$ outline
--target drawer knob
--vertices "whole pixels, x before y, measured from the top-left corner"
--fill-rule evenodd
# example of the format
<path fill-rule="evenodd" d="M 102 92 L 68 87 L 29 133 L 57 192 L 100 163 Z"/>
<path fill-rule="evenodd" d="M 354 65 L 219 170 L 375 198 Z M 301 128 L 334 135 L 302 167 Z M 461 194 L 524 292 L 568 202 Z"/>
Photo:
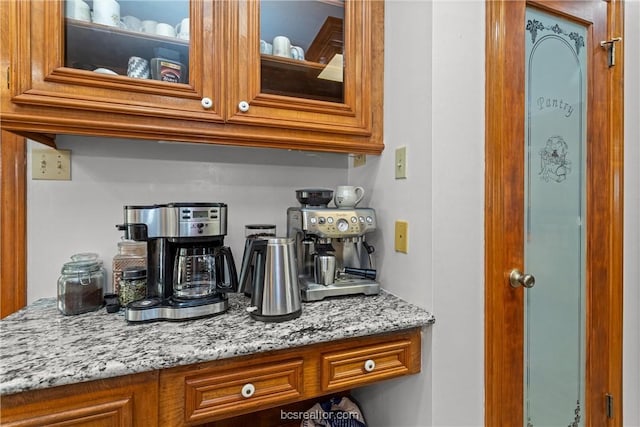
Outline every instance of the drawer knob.
<path fill-rule="evenodd" d="M 242 396 L 246 398 L 250 398 L 255 392 L 255 387 L 253 384 L 249 383 L 243 386 L 241 392 Z"/>
<path fill-rule="evenodd" d="M 376 365 L 374 360 L 368 359 L 370 360 L 366 360 L 364 364 L 364 368 L 366 372 L 372 372 L 375 368 Z"/>
<path fill-rule="evenodd" d="M 205 98 L 202 98 L 201 103 L 202 107 L 206 109 L 210 109 L 213 105 L 213 103 L 211 99 L 207 97 L 203 97 Z"/>
<path fill-rule="evenodd" d="M 238 109 L 242 112 L 247 112 L 249 109 L 249 103 L 245 101 L 241 101 L 238 105 Z"/>

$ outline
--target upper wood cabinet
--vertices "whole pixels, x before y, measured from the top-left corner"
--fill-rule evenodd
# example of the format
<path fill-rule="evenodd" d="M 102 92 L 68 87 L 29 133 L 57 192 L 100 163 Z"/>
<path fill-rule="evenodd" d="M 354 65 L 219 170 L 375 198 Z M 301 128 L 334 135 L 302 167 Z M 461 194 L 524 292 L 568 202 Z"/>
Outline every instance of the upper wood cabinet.
<path fill-rule="evenodd" d="M 360 0 L 301 0 L 297 1 L 257 0 L 218 1 L 210 0 L 119 0 L 120 17 L 130 16 L 175 25 L 188 17 L 189 36 L 139 31 L 137 23 L 105 24 L 95 17 L 97 0 L 84 0 L 93 10 L 93 20 L 69 15 L 65 8 L 71 0 L 10 0 L 2 2 L 9 29 L 2 32 L 1 64 L 8 71 L 3 73 L 1 116 L 3 128 L 27 135 L 62 133 L 185 141 L 340 152 L 377 153 L 382 151 L 383 22 L 384 2 Z M 134 56 L 150 62 L 149 78 L 127 77 L 128 62 Z M 280 43 L 273 52 L 267 47 L 276 35 L 287 37 L 289 43 L 303 49 L 291 51 L 293 57 L 283 56 Z M 164 81 L 160 80 L 162 64 L 177 70 Z M 165 63 L 152 58 L 165 58 Z"/>

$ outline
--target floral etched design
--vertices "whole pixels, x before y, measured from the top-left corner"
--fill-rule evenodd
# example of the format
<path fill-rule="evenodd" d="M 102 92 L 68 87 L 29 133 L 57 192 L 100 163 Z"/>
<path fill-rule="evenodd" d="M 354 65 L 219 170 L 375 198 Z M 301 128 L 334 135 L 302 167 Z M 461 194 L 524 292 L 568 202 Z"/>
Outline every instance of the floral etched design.
<path fill-rule="evenodd" d="M 568 33 L 557 24 L 550 27 L 545 26 L 539 21 L 534 19 L 532 20 L 528 20 L 526 26 L 526 30 L 530 32 L 531 36 L 532 43 L 536 44 L 535 43 L 537 36 L 539 31 L 549 30 L 559 35 L 563 35 L 567 37 L 574 42 L 576 53 L 579 54 L 581 48 L 585 46 L 584 37 L 575 32 Z"/>

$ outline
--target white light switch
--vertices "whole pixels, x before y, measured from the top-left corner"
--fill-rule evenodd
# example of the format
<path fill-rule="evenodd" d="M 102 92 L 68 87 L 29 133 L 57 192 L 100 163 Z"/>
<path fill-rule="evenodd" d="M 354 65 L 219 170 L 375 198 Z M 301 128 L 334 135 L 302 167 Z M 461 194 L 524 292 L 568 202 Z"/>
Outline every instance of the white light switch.
<path fill-rule="evenodd" d="M 395 179 L 407 179 L 407 165 L 406 150 L 406 146 L 402 147 L 396 149 L 395 154 Z"/>

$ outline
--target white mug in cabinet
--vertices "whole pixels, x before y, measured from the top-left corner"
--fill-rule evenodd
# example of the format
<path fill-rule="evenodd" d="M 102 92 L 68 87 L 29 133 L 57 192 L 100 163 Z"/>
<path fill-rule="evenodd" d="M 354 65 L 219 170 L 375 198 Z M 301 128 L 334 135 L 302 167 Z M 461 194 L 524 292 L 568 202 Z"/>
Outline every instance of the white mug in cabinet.
<path fill-rule="evenodd" d="M 141 23 L 141 31 L 147 33 L 155 34 L 156 33 L 157 21 L 151 20 L 143 20 Z"/>
<path fill-rule="evenodd" d="M 278 56 L 291 58 L 291 44 L 289 38 L 282 36 L 276 36 L 273 40 L 273 55 Z"/>
<path fill-rule="evenodd" d="M 138 18 L 134 16 L 130 15 L 129 15 L 122 17 L 122 23 L 125 29 L 132 31 L 140 32 L 142 29 L 142 21 Z"/>
<path fill-rule="evenodd" d="M 159 35 L 167 37 L 174 37 L 176 36 L 174 27 L 172 25 L 165 23 L 158 23 L 156 27 L 156 34 Z"/>
<path fill-rule="evenodd" d="M 66 17 L 78 20 L 90 22 L 91 20 L 91 15 L 90 8 L 88 4 L 82 0 L 66 0 L 65 13 Z"/>
<path fill-rule="evenodd" d="M 120 6 L 118 2 L 114 0 L 93 0 L 93 22 L 95 23 L 109 26 L 120 27 L 121 23 L 120 18 Z"/>
<path fill-rule="evenodd" d="M 184 40 L 189 40 L 190 36 L 190 22 L 189 18 L 185 18 L 181 20 L 181 22 L 175 27 L 175 31 L 177 38 Z"/>

